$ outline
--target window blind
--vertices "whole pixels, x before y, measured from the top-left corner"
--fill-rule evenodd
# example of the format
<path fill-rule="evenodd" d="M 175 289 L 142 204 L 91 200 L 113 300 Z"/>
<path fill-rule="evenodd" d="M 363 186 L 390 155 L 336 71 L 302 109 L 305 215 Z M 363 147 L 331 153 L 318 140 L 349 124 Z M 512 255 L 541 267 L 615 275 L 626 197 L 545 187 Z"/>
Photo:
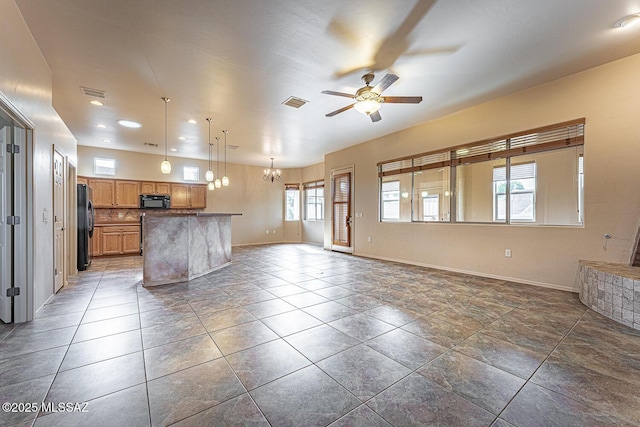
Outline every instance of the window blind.
<path fill-rule="evenodd" d="M 585 119 L 581 118 L 548 126 L 523 131 L 453 147 L 443 150 L 434 151 L 381 162 L 378 165 L 380 177 L 413 172 L 426 169 L 486 161 L 499 158 L 503 158 L 565 148 L 584 144 L 584 131 Z"/>
<path fill-rule="evenodd" d="M 284 184 L 285 188 L 285 192 L 287 190 L 299 190 L 299 184 Z"/>
<path fill-rule="evenodd" d="M 530 162 L 526 163 L 518 164 L 511 166 L 511 170 L 510 179 L 515 180 L 535 178 L 535 162 Z M 493 170 L 493 180 L 494 182 L 506 180 L 506 167 L 502 166 L 500 167 L 495 167 Z"/>

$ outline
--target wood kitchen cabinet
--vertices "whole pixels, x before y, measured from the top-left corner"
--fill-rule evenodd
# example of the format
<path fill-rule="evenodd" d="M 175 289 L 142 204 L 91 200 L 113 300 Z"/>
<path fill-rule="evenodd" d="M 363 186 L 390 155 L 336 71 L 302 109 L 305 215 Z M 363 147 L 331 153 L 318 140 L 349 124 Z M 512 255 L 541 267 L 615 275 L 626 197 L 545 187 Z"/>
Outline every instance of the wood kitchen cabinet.
<path fill-rule="evenodd" d="M 100 256 L 103 254 L 102 251 L 102 227 L 100 227 L 94 226 L 92 240 L 91 238 L 92 244 L 92 255 L 95 256 Z"/>
<path fill-rule="evenodd" d="M 136 181 L 115 181 L 116 191 L 115 206 L 120 207 L 125 207 L 138 208 L 139 206 L 140 183 Z"/>
<path fill-rule="evenodd" d="M 192 209 L 199 208 L 206 208 L 206 186 L 194 184 L 195 185 L 181 184 L 171 184 L 171 208 L 181 208 L 185 209 L 192 208 Z"/>
<path fill-rule="evenodd" d="M 112 255 L 135 254 L 140 253 L 140 226 L 136 225 L 119 226 L 111 225 L 102 226 L 102 255 Z"/>
<path fill-rule="evenodd" d="M 106 179 L 88 179 L 88 185 L 93 191 L 93 204 L 94 208 L 110 208 L 114 207 L 115 201 L 115 181 Z"/>
<path fill-rule="evenodd" d="M 206 200 L 207 190 L 206 186 L 202 185 L 190 185 L 190 208 L 202 208 L 202 209 L 206 208 Z"/>
<path fill-rule="evenodd" d="M 170 194 L 170 183 L 158 182 L 142 182 L 140 185 L 140 194 Z"/>
<path fill-rule="evenodd" d="M 171 196 L 171 208 L 182 209 L 206 209 L 207 186 L 200 184 L 191 184 L 160 182 L 106 179 L 85 177 L 77 177 L 77 183 L 86 183 L 93 191 L 93 202 L 94 208 L 139 208 L 139 195 L 144 194 L 167 194 Z"/>

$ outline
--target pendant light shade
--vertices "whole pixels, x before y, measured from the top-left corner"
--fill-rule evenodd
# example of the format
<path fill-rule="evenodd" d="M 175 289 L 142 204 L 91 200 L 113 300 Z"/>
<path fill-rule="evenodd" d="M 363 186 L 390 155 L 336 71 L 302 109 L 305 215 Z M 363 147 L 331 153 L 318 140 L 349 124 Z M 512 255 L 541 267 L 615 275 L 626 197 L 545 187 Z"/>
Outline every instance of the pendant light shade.
<path fill-rule="evenodd" d="M 227 136 L 228 130 L 223 130 L 223 132 L 225 136 L 224 159 L 224 174 L 222 178 L 222 186 L 229 186 L 230 181 L 227 175 Z"/>
<path fill-rule="evenodd" d="M 212 191 L 216 189 L 214 182 L 213 183 L 212 181 L 207 184 L 208 190 Z"/>
<path fill-rule="evenodd" d="M 211 158 L 212 152 L 212 148 L 210 136 L 211 136 L 211 118 L 205 118 L 208 122 L 209 131 L 208 142 L 209 146 L 208 157 L 208 170 L 206 171 L 205 178 L 207 182 L 212 182 L 214 179 L 214 173 L 211 166 L 212 164 Z M 209 188 L 209 190 L 213 190 L 213 188 Z"/>
<path fill-rule="evenodd" d="M 168 103 L 170 99 L 166 97 L 162 97 L 162 99 L 165 103 L 165 158 L 161 165 L 161 172 L 164 174 L 169 174 L 171 171 L 171 165 L 167 158 L 168 150 Z"/>

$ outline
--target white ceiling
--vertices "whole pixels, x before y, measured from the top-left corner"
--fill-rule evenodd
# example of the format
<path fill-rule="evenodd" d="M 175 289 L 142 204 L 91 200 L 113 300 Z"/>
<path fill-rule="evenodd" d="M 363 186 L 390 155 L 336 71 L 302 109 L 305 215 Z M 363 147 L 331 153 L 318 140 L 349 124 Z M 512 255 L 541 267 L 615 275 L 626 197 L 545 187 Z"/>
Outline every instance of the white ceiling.
<path fill-rule="evenodd" d="M 168 146 L 179 150 L 169 155 L 207 159 L 207 117 L 212 117 L 212 139 L 228 129 L 228 143 L 240 147 L 227 153 L 229 162 L 266 166 L 270 157 L 276 157 L 276 167 L 300 167 L 323 161 L 324 154 L 425 122 L 438 117 L 513 92 L 640 52 L 640 28 L 619 29 L 614 25 L 622 16 L 640 12 L 639 0 L 272 0 L 15 0 L 53 73 L 53 105 L 81 145 L 164 154 L 164 96 L 170 97 Z M 383 94 L 390 96 L 423 96 L 421 105 L 386 104 L 381 107 L 382 121 L 376 123 L 352 109 L 329 119 L 325 114 L 349 104 L 349 99 L 321 94 L 322 89 L 353 93 L 361 86 L 360 76 L 370 69 L 377 71 L 374 84 L 389 71 L 401 78 Z M 103 107 L 92 106 L 80 86 L 106 91 Z M 298 110 L 282 104 L 291 95 L 310 101 Z M 116 119 L 130 119 L 142 123 L 142 129 L 133 130 L 117 126 Z M 143 142 L 159 143 L 158 148 L 148 148 Z M 195 125 L 186 123 L 191 117 L 199 122 Z M 107 124 L 107 129 L 96 128 L 97 123 Z"/>

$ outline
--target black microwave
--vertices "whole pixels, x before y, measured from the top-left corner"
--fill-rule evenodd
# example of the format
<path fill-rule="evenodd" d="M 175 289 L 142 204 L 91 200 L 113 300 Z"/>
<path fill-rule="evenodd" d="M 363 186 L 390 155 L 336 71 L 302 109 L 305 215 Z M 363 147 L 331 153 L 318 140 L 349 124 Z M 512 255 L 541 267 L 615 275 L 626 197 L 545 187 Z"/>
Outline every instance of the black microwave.
<path fill-rule="evenodd" d="M 170 195 L 156 195 L 144 194 L 140 196 L 140 209 L 170 209 Z"/>

